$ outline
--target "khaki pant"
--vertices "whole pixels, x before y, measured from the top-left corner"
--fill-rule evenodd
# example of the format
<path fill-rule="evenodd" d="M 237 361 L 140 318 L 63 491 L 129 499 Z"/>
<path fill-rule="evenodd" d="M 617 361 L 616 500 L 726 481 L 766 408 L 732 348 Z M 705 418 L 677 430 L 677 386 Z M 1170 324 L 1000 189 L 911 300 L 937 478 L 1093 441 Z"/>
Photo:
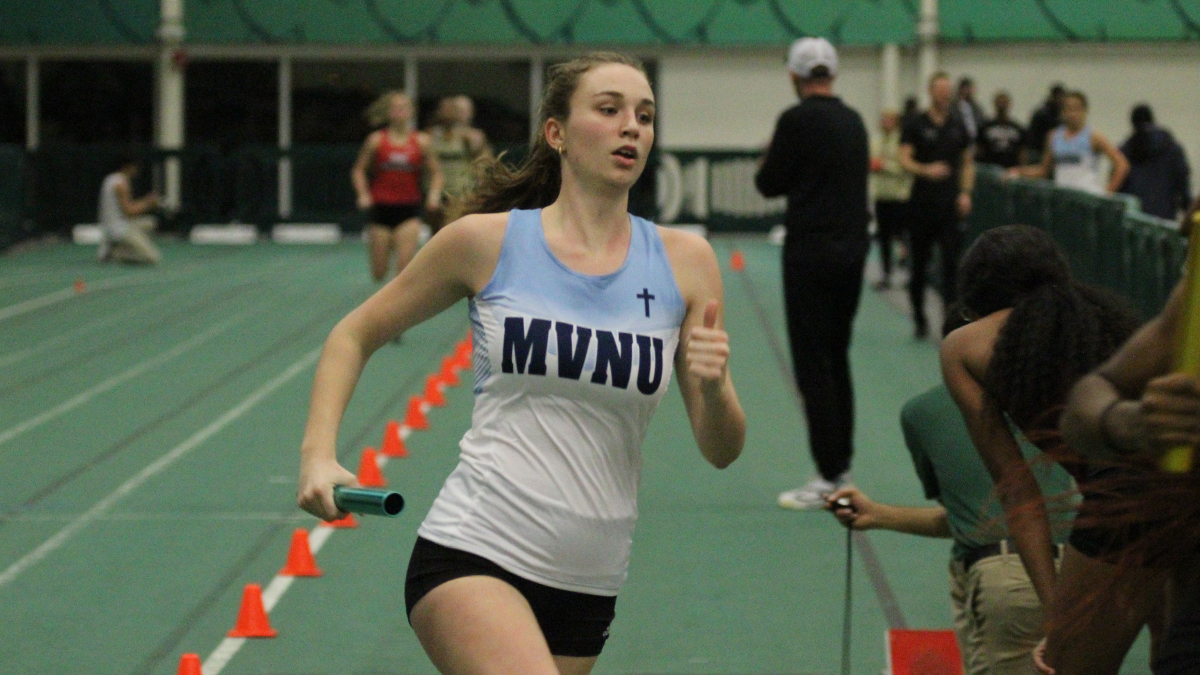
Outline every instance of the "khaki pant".
<path fill-rule="evenodd" d="M 152 216 L 147 216 L 133 219 L 132 223 L 133 227 L 121 238 L 112 242 L 111 256 L 115 260 L 123 262 L 158 264 L 161 259 L 161 253 L 151 240 L 148 233 L 154 230 L 156 226 L 156 222 Z"/>
<path fill-rule="evenodd" d="M 955 629 L 962 656 L 966 675 L 1036 675 L 1038 671 L 1033 663 L 1031 653 L 1042 638 L 1042 610 L 1038 597 L 1018 555 L 1014 552 L 983 558 L 966 570 L 960 561 L 950 561 L 951 592 Z"/>

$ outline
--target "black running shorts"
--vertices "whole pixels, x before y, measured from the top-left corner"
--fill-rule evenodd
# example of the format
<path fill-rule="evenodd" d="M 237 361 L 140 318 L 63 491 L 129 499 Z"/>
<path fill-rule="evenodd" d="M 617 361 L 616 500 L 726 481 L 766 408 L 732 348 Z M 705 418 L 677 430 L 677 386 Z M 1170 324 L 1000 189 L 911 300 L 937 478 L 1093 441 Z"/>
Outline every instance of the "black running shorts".
<path fill-rule="evenodd" d="M 469 576 L 489 576 L 508 583 L 524 596 L 529 603 L 554 656 L 593 657 L 599 655 L 608 637 L 608 628 L 615 615 L 616 596 L 601 596 L 557 589 L 527 580 L 509 572 L 483 557 L 437 544 L 418 537 L 408 568 L 405 590 L 406 609 L 410 619 L 413 609 L 422 598 L 439 585 L 457 578 Z"/>

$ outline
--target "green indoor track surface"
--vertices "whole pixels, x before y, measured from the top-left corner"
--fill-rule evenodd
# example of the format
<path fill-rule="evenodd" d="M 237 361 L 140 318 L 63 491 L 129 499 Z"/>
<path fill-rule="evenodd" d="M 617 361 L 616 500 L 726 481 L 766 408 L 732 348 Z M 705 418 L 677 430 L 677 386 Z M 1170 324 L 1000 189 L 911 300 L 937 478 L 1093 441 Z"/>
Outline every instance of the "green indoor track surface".
<path fill-rule="evenodd" d="M 334 323 L 373 292 L 362 245 L 205 247 L 166 242 L 163 265 L 150 269 L 97 264 L 91 246 L 47 246 L 0 257 L 0 674 L 173 675 L 184 652 L 207 660 L 233 626 L 246 583 L 268 585 L 284 563 L 293 530 L 317 523 L 294 506 L 298 454 L 317 351 Z M 724 270 L 732 373 L 749 420 L 743 456 L 725 471 L 714 470 L 698 454 L 677 392 L 668 393 L 647 434 L 638 523 L 628 583 L 620 595 L 610 637 L 595 674 L 834 674 L 840 668 L 845 533 L 828 514 L 783 511 L 775 495 L 808 479 L 813 472 L 801 410 L 789 382 L 777 248 L 756 237 L 713 240 Z M 466 383 L 447 391 L 448 406 L 429 412 L 431 428 L 408 436 L 409 457 L 388 462 L 383 474 L 408 503 L 398 519 L 361 518 L 358 530 L 336 530 L 316 555 L 322 578 L 296 578 L 269 614 L 278 638 L 246 641 L 220 672 L 227 675 L 434 674 L 404 617 L 403 579 L 417 527 L 458 458 L 457 442 L 470 423 L 472 388 Z M 866 289 L 856 324 L 852 357 L 858 408 L 854 480 L 869 496 L 892 503 L 924 504 L 897 422 L 903 401 L 939 381 L 936 348 L 911 339 L 909 320 L 878 295 Z M 853 673 L 876 675 L 885 669 L 884 635 L 890 620 L 915 628 L 950 628 L 946 542 L 872 531 L 866 538 L 880 566 L 873 581 L 862 556 L 854 562 Z M 378 447 L 387 420 L 403 418 L 407 402 L 467 332 L 465 302 L 382 347 L 371 359 L 347 413 L 338 444 L 342 463 L 355 471 L 363 447 Z M 1125 673 L 1149 673 L 1144 639 L 1128 658 Z M 746 272 L 732 273 L 726 264 L 735 245 L 746 254 Z"/>

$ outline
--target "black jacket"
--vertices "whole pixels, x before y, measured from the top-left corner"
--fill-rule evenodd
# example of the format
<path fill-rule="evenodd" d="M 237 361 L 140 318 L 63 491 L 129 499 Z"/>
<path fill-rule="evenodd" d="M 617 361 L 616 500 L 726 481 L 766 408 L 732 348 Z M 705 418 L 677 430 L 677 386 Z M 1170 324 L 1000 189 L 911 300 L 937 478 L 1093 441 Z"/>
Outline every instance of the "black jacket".
<path fill-rule="evenodd" d="M 810 96 L 780 114 L 770 146 L 755 178 L 756 188 L 766 197 L 787 196 L 786 224 L 789 234 L 820 233 L 841 237 L 865 237 L 869 218 L 867 193 L 869 152 L 866 128 L 859 114 L 834 96 Z"/>
<path fill-rule="evenodd" d="M 1119 191 L 1139 197 L 1143 212 L 1172 220 L 1176 218 L 1179 210 L 1187 208 L 1190 203 L 1189 188 L 1189 178 L 1190 170 L 1183 149 L 1168 131 L 1156 126 L 1151 126 L 1142 132 L 1144 136 L 1134 134 L 1122 144 L 1121 150 L 1130 161 L 1130 171 Z"/>

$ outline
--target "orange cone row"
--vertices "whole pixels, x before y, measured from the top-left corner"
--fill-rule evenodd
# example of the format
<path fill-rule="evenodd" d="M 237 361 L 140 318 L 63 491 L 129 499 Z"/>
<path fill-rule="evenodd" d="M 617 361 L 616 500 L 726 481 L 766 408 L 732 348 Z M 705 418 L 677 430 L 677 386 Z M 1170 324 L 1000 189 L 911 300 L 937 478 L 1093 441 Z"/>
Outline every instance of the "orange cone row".
<path fill-rule="evenodd" d="M 457 344 L 452 355 L 445 358 L 438 373 L 428 376 L 423 396 L 415 396 L 410 399 L 403 426 L 411 430 L 426 430 L 429 426 L 425 413 L 429 407 L 440 407 L 446 405 L 444 389 L 460 384 L 459 372 L 471 367 L 472 344 L 469 331 L 467 337 Z M 401 458 L 409 456 L 400 424 L 394 420 L 387 422 L 379 453 L 373 447 L 364 449 L 357 476 L 359 483 L 366 487 L 386 487 L 386 482 L 379 467 L 380 456 Z M 235 626 L 227 636 L 241 638 L 274 638 L 278 634 L 270 625 L 268 615 L 262 600 L 262 588 L 257 584 L 247 584 L 244 589 L 243 598 Z M 308 530 L 300 528 L 294 531 L 286 563 L 279 573 L 281 576 L 302 577 L 318 577 L 322 575 L 311 549 Z M 177 675 L 201 675 L 201 661 L 197 654 L 182 654 Z M 358 528 L 358 522 L 351 513 L 343 519 L 321 523 L 321 526 L 337 528 Z"/>

